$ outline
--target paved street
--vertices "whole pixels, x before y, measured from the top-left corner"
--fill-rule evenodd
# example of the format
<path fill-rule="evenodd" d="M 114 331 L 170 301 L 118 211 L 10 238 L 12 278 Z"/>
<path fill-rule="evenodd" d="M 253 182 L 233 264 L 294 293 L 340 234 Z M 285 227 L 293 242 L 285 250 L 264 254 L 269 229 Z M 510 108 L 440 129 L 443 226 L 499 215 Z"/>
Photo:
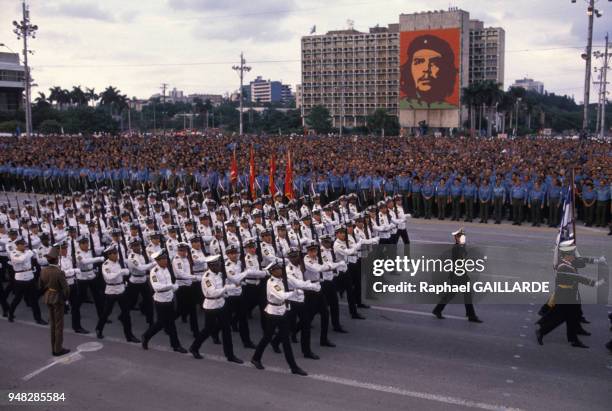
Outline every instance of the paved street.
<path fill-rule="evenodd" d="M 310 374 L 306 379 L 289 374 L 283 356 L 266 350 L 263 360 L 266 370 L 258 371 L 249 365 L 239 366 L 225 362 L 221 347 L 207 341 L 201 351 L 207 357 L 201 361 L 169 351 L 167 336 L 161 333 L 156 336 L 149 351 L 143 351 L 139 345 L 124 342 L 115 313 L 105 331 L 106 338 L 100 341 L 93 334 L 83 336 L 67 331 L 65 345 L 73 350 L 81 344 L 98 340 L 104 345 L 97 351 L 80 353 L 35 375 L 30 375 L 51 362 L 47 328 L 35 325 L 23 305 L 17 310 L 17 322 L 12 324 L 0 319 L 0 334 L 4 343 L 0 345 L 0 390 L 66 392 L 65 409 L 101 410 L 127 408 L 155 410 L 179 409 L 274 409 L 278 410 L 467 409 L 573 409 L 607 410 L 612 400 L 612 358 L 603 346 L 611 336 L 606 314 L 610 307 L 584 305 L 585 316 L 593 322 L 586 328 L 594 334 L 583 339 L 591 349 L 572 348 L 565 341 L 564 326 L 546 337 L 543 348 L 536 344 L 533 326 L 541 300 L 524 305 L 480 305 L 475 307 L 484 324 L 469 323 L 463 317 L 463 305 L 449 306 L 445 312 L 447 320 L 437 320 L 430 314 L 431 306 L 400 305 L 378 306 L 364 312 L 366 321 L 349 320 L 346 306 L 342 306 L 342 322 L 351 333 L 343 335 L 332 333 L 331 338 L 339 347 L 333 348 L 312 347 L 322 360 L 316 361 L 302 359 L 298 345 L 293 346 L 298 362 Z M 469 243 L 508 248 L 517 256 L 517 264 L 524 263 L 520 252 L 536 249 L 551 255 L 539 264 L 551 266 L 555 229 L 466 224 Z M 450 222 L 412 220 L 408 226 L 412 242 L 450 242 L 449 232 L 458 225 Z M 579 246 L 611 260 L 609 237 L 601 230 L 578 228 Z M 83 325 L 92 331 L 95 324 L 93 305 L 86 304 Z M 238 336 L 233 334 L 237 355 L 248 362 L 252 351 L 241 348 Z M 187 324 L 177 324 L 184 347 L 191 343 Z M 138 336 L 145 330 L 144 320 L 133 311 L 134 329 Z M 23 409 L 62 409 L 62 405 L 27 405 Z M 313 341 L 319 341 L 317 320 L 313 331 Z M 260 330 L 253 325 L 254 341 L 260 336 Z"/>

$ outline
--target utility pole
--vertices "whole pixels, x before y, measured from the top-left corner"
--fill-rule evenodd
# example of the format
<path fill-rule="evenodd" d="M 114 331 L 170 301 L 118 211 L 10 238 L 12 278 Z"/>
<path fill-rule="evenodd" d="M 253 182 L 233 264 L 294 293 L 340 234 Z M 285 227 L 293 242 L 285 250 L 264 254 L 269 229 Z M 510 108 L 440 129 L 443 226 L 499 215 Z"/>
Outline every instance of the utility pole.
<path fill-rule="evenodd" d="M 604 53 L 597 51 L 592 54 L 596 59 L 602 58 L 603 60 L 602 67 L 598 69 L 596 67 L 594 70 L 599 72 L 599 81 L 593 83 L 599 85 L 598 112 L 596 127 L 596 130 L 602 139 L 605 132 L 605 110 L 607 94 L 607 72 L 609 69 L 609 61 L 611 56 L 608 52 L 609 48 L 608 34 L 606 34 L 605 41 L 605 49 Z"/>
<path fill-rule="evenodd" d="M 26 94 L 25 103 L 26 131 L 26 136 L 29 138 L 32 132 L 31 95 L 31 84 L 32 84 L 28 62 L 28 54 L 33 52 L 28 49 L 28 37 L 36 38 L 36 32 L 39 26 L 30 24 L 29 9 L 24 0 L 22 2 L 22 12 L 23 18 L 21 22 L 13 21 L 14 28 L 13 30 L 16 35 L 18 40 L 23 39 L 23 48 L 24 78 L 24 86 Z"/>
<path fill-rule="evenodd" d="M 246 61 L 243 56 L 243 54 L 241 51 L 240 58 L 240 66 L 235 65 L 231 68 L 239 73 L 240 80 L 239 99 L 239 110 L 240 114 L 239 127 L 239 135 L 243 135 L 243 84 L 244 72 L 247 72 L 251 70 L 251 67 L 245 65 Z"/>
<path fill-rule="evenodd" d="M 588 110 L 590 94 L 591 80 L 591 67 L 592 45 L 593 33 L 594 17 L 597 16 L 598 18 L 602 16 L 602 14 L 599 10 L 595 9 L 595 4 L 597 0 L 586 0 L 588 5 L 587 7 L 588 25 L 587 43 L 586 50 L 582 57 L 585 61 L 584 98 L 583 124 L 582 126 L 583 132 L 588 132 L 589 127 L 588 116 Z M 572 3 L 576 3 L 576 0 L 571 0 Z"/>
<path fill-rule="evenodd" d="M 160 88 L 162 91 L 162 101 L 165 105 L 166 101 L 166 91 L 168 84 L 163 82 Z"/>

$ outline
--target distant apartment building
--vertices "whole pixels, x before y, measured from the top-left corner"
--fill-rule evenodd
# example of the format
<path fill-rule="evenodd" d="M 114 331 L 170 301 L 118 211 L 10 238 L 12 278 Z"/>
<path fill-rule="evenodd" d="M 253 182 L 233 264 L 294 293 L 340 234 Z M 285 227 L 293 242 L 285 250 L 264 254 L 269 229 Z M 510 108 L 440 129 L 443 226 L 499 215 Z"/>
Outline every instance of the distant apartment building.
<path fill-rule="evenodd" d="M 528 78 L 522 78 L 524 79 L 519 79 L 514 82 L 510 87 L 520 87 L 526 89 L 524 90 L 533 91 L 543 95 L 544 92 L 544 83 Z"/>
<path fill-rule="evenodd" d="M 0 111 L 15 111 L 23 106 L 23 94 L 24 88 L 25 68 L 19 63 L 19 55 L 15 53 L 8 53 L 0 52 Z"/>
<path fill-rule="evenodd" d="M 470 30 L 469 69 L 469 84 L 489 80 L 500 84 L 503 90 L 504 78 L 505 34 L 504 28 L 496 27 L 485 27 L 483 22 L 478 20 L 469 20 Z"/>
<path fill-rule="evenodd" d="M 301 40 L 302 73 L 299 105 L 303 105 L 304 116 L 308 116 L 312 106 L 323 105 L 330 111 L 334 127 L 353 127 L 365 124 L 367 116 L 377 108 L 386 109 L 389 114 L 397 116 L 399 79 L 399 24 L 391 24 L 386 27 L 373 27 L 367 32 L 361 32 L 353 29 L 330 31 L 325 34 L 304 36 Z"/>
<path fill-rule="evenodd" d="M 244 93 L 245 99 L 255 103 L 285 102 L 291 100 L 293 97 L 290 86 L 283 84 L 279 81 L 265 80 L 259 75 L 255 80 L 251 81 L 246 92 Z"/>
<path fill-rule="evenodd" d="M 383 27 L 375 26 L 364 32 L 352 28 L 304 36 L 301 40 L 301 83 L 296 92 L 296 106 L 301 107 L 304 117 L 308 116 L 313 106 L 322 105 L 330 111 L 334 126 L 356 127 L 366 124 L 367 116 L 377 109 L 385 109 L 389 115 L 398 117 L 401 127 L 417 127 L 424 122 L 431 127 L 448 129 L 460 127 L 466 119 L 466 108 L 461 105 L 461 90 L 472 82 L 490 80 L 504 84 L 505 31 L 501 28 L 484 27 L 482 22 L 469 19 L 469 12 L 454 7 L 447 9 L 399 15 L 397 22 Z M 439 59 L 446 65 L 440 73 L 447 73 L 444 79 L 435 79 L 438 87 L 444 82 L 444 95 L 432 96 L 418 78 L 413 78 L 411 73 L 414 54 L 418 50 L 446 54 Z"/>

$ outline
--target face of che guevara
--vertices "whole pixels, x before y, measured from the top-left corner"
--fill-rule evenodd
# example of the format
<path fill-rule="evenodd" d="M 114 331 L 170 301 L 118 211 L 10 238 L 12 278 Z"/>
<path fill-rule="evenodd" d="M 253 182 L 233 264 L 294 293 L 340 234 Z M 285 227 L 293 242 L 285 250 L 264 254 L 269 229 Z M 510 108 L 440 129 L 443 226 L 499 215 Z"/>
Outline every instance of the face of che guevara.
<path fill-rule="evenodd" d="M 415 83 L 415 89 L 420 92 L 426 93 L 432 90 L 433 84 L 438 77 L 440 71 L 439 62 L 442 56 L 441 54 L 433 50 L 427 49 L 423 49 L 415 52 L 413 56 L 411 67 L 411 73 Z"/>

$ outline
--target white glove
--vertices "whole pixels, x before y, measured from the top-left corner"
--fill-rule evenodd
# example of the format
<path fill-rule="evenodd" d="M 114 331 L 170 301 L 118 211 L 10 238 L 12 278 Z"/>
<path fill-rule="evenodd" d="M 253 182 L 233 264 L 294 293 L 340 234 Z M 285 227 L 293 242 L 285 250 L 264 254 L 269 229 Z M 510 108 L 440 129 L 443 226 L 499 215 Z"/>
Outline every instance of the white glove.
<path fill-rule="evenodd" d="M 607 261 L 605 257 L 603 256 L 600 257 L 595 259 L 595 262 L 598 263 L 606 263 Z"/>
<path fill-rule="evenodd" d="M 223 288 L 225 290 L 223 291 L 228 291 L 233 289 L 235 287 L 231 284 L 225 284 Z"/>
<path fill-rule="evenodd" d="M 312 283 L 312 285 L 310 287 L 311 290 L 317 292 L 319 292 L 321 289 L 320 283 Z"/>
<path fill-rule="evenodd" d="M 173 286 L 173 291 L 174 291 L 178 290 L 179 286 L 178 284 L 174 283 Z"/>
<path fill-rule="evenodd" d="M 606 280 L 600 279 L 596 281 L 594 285 L 596 287 L 598 287 L 604 284 Z"/>

